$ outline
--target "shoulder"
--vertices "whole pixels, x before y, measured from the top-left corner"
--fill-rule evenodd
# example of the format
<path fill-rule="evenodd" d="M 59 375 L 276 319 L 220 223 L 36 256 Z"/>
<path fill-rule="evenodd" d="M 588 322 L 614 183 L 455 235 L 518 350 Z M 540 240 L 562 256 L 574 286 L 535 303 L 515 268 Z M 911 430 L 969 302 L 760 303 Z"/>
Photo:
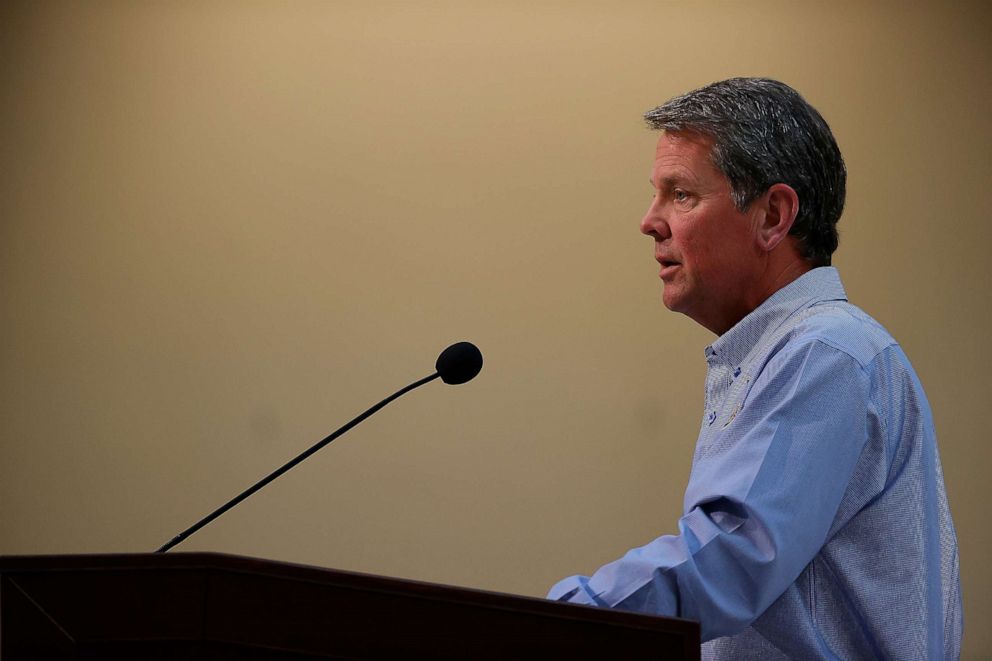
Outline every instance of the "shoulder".
<path fill-rule="evenodd" d="M 781 338 L 779 349 L 806 350 L 812 345 L 823 345 L 850 357 L 862 368 L 866 368 L 882 354 L 898 347 L 898 343 L 882 325 L 858 307 L 844 301 L 832 301 L 814 305 L 798 313 Z"/>

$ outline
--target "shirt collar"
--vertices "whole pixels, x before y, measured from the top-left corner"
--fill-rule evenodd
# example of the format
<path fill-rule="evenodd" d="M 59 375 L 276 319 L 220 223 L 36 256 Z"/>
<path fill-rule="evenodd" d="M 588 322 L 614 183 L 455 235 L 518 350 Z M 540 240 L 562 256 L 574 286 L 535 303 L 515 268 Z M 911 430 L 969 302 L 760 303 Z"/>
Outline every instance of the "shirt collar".
<path fill-rule="evenodd" d="M 847 297 L 837 270 L 832 267 L 819 267 L 809 271 L 776 292 L 705 349 L 706 360 L 712 366 L 718 364 L 735 366 L 740 364 L 765 335 L 776 330 L 793 314 L 818 302 L 832 300 L 846 301 Z"/>

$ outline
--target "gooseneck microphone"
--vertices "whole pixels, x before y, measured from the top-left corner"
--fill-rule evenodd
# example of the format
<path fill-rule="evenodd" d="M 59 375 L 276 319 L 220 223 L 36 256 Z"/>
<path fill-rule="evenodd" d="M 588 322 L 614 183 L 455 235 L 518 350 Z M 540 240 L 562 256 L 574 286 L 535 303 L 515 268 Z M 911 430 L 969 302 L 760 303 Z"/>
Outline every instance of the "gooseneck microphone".
<path fill-rule="evenodd" d="M 463 384 L 474 378 L 481 370 L 483 363 L 483 358 L 479 349 L 473 344 L 469 342 L 459 342 L 448 347 L 439 355 L 435 366 L 438 373 L 429 378 L 440 377 L 444 383 L 451 385 Z"/>
<path fill-rule="evenodd" d="M 465 383 L 473 378 L 481 371 L 483 360 L 480 350 L 471 342 L 459 342 L 446 348 L 439 356 L 436 362 L 436 372 L 401 389 L 368 409 L 278 469 L 262 479 L 216 510 L 176 536 L 158 549 L 155 553 L 163 553 L 177 545 L 206 525 L 321 449 L 340 436 L 394 400 L 406 393 L 439 377 L 447 384 L 454 385 Z"/>

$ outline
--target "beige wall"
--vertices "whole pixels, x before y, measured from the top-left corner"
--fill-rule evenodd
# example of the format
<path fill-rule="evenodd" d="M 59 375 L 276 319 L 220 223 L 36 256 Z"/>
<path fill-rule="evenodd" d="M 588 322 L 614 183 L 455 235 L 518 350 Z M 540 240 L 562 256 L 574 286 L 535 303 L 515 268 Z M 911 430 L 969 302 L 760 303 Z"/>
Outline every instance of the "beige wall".
<path fill-rule="evenodd" d="M 0 553 L 148 551 L 379 398 L 432 370 L 437 351 L 453 340 L 472 339 L 488 361 L 478 381 L 454 389 L 435 383 L 402 399 L 184 544 L 179 550 L 213 550 L 535 595 L 566 574 L 587 571 L 675 526 L 700 413 L 706 332 L 662 309 L 650 243 L 638 233 L 655 137 L 639 122 L 641 112 L 684 90 L 731 75 L 769 75 L 795 85 L 831 122 L 848 163 L 850 193 L 837 260 L 852 299 L 877 316 L 903 342 L 931 396 L 961 548 L 969 658 L 992 654 L 988 513 L 992 492 L 988 427 L 990 296 L 990 12 L 981 4 L 615 3 L 4 2 L 0 25 Z"/>

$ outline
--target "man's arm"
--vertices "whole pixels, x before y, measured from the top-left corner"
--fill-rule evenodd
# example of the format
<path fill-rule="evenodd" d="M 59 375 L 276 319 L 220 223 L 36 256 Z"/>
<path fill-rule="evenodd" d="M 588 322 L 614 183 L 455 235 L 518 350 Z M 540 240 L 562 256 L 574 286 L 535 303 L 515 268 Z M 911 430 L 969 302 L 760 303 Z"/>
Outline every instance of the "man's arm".
<path fill-rule="evenodd" d="M 738 633 L 761 615 L 798 576 L 824 545 L 866 440 L 869 412 L 868 378 L 862 366 L 847 353 L 816 339 L 783 347 L 758 374 L 736 418 L 697 448 L 697 456 L 686 494 L 685 515 L 679 520 L 679 534 L 662 536 L 598 570 L 591 577 L 573 576 L 553 586 L 548 598 L 700 620 L 704 640 Z"/>

